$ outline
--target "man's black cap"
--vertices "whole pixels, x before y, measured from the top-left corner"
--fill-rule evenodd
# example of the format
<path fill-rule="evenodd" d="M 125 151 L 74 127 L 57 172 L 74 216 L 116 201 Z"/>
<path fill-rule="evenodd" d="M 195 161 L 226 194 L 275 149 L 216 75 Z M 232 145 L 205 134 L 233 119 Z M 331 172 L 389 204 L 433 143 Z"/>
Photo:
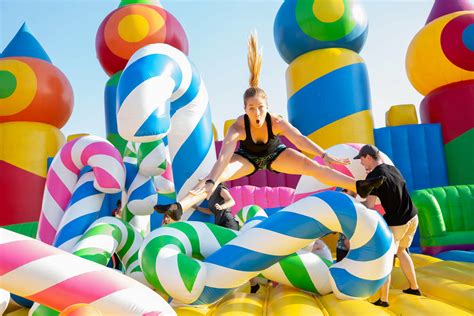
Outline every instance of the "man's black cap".
<path fill-rule="evenodd" d="M 373 145 L 367 144 L 368 145 L 364 145 L 360 150 L 358 155 L 353 158 L 354 159 L 359 159 L 368 155 L 373 156 L 371 157 L 375 158 L 379 157 L 379 149 Z"/>

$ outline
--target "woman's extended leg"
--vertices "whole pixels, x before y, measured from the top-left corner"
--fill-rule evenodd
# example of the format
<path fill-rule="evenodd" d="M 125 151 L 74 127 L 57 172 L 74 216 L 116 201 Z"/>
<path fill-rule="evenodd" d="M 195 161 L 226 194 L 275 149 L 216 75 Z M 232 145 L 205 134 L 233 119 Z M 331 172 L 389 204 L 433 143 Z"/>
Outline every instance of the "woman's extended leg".
<path fill-rule="evenodd" d="M 290 148 L 286 148 L 271 164 L 270 168 L 281 173 L 308 175 L 313 177 L 322 182 L 330 186 L 342 187 L 358 193 L 361 197 L 365 198 L 370 193 L 372 189 L 380 186 L 383 182 L 385 178 L 381 177 L 372 179 L 360 180 L 356 181 L 356 180 L 326 166 L 320 165 L 318 163 L 299 152 Z"/>
<path fill-rule="evenodd" d="M 272 162 L 271 167 L 274 170 L 282 173 L 306 175 L 311 176 L 324 183 L 330 186 L 342 187 L 352 191 L 356 192 L 356 180 L 326 166 L 321 165 L 299 152 L 291 148 L 287 148 Z"/>

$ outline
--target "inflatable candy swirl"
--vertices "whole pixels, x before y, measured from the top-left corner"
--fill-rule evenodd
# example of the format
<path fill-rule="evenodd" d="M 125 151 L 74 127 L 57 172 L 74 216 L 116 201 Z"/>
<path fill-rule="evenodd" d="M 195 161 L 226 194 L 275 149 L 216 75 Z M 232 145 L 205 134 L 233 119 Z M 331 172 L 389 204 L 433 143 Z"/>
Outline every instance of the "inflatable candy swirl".
<path fill-rule="evenodd" d="M 394 245 L 389 229 L 381 216 L 374 212 L 368 210 L 361 204 L 341 193 L 329 191 L 307 197 L 283 209 L 233 240 L 205 260 L 211 268 L 207 270 L 208 286 L 201 295 L 199 302 L 214 301 L 229 292 L 229 285 L 235 284 L 236 280 L 255 276 L 260 271 L 267 268 L 287 255 L 305 246 L 312 240 L 323 236 L 331 231 L 342 232 L 351 240 L 351 250 L 344 260 L 330 267 L 330 279 L 333 292 L 340 298 L 365 298 L 373 294 L 384 282 L 391 271 L 391 267 L 394 251 Z M 275 241 L 270 244 L 268 240 Z M 228 279 L 232 275 L 232 280 Z"/>
<path fill-rule="evenodd" d="M 176 315 L 170 306 L 157 294 L 142 284 L 109 268 L 73 255 L 34 239 L 0 228 L 0 252 L 2 256 L 0 263 L 0 282 L 3 288 L 11 292 L 60 311 L 72 305 L 80 303 L 88 303 L 106 315 Z"/>
<path fill-rule="evenodd" d="M 118 111 L 117 116 L 118 130 L 121 136 L 129 141 L 142 142 L 148 142 L 164 138 L 167 134 L 175 185 L 179 197 L 185 194 L 197 183 L 199 178 L 207 174 L 215 161 L 215 154 L 212 129 L 212 123 L 207 91 L 201 78 L 196 69 L 182 52 L 166 44 L 152 44 L 142 48 L 134 53 L 123 72 L 118 85 L 117 95 Z"/>
<path fill-rule="evenodd" d="M 235 284 L 244 282 L 288 255 L 307 245 L 310 241 L 334 231 L 344 233 L 351 242 L 351 249 L 346 258 L 330 267 L 330 278 L 332 290 L 338 298 L 365 298 L 371 296 L 383 284 L 390 273 L 395 249 L 392 236 L 384 220 L 378 213 L 368 210 L 361 204 L 344 194 L 338 192 L 328 191 L 309 196 L 283 209 L 233 240 L 205 260 L 208 265 L 207 274 L 208 284 L 197 302 L 202 303 L 215 301 L 230 291 Z"/>
<path fill-rule="evenodd" d="M 142 236 L 129 224 L 119 219 L 112 217 L 104 217 L 94 222 L 81 238 L 74 248 L 72 253 L 78 256 L 103 265 L 107 265 L 113 253 L 117 253 L 125 269 L 125 274 L 130 276 L 140 282 L 146 284 L 138 260 L 138 252 L 143 240 Z"/>
<path fill-rule="evenodd" d="M 74 255 L 102 265 L 107 266 L 113 254 L 116 252 L 124 267 L 124 273 L 143 284 L 148 285 L 144 277 L 138 262 L 138 251 L 143 240 L 139 232 L 129 224 L 119 219 L 112 217 L 103 217 L 94 222 L 85 232 L 80 239 L 71 250 Z M 34 304 L 32 316 L 54 316 L 59 313 L 45 306 Z"/>
<path fill-rule="evenodd" d="M 385 281 L 391 270 L 394 251 L 392 236 L 382 217 L 375 212 L 368 210 L 361 204 L 344 194 L 330 191 L 307 197 L 285 208 L 267 219 L 262 218 L 261 222 L 237 236 L 236 232 L 228 230 L 228 236 L 207 235 L 202 231 L 224 229 L 213 225 L 193 222 L 172 224 L 156 230 L 146 238 L 140 252 L 140 260 L 146 279 L 159 289 L 185 303 L 208 304 L 216 301 L 232 290 L 261 273 L 276 281 L 323 294 L 333 291 L 337 297 L 344 299 L 351 298 L 361 299 L 371 296 Z M 314 280 L 312 275 L 291 276 L 287 272 L 301 267 L 284 268 L 288 263 L 295 264 L 304 252 L 288 257 L 317 238 L 333 231 L 342 232 L 351 240 L 351 250 L 344 260 L 324 270 L 324 263 L 319 259 L 317 278 L 322 280 Z M 202 237 L 188 238 L 188 234 Z M 226 239 L 230 241 L 219 248 Z M 205 257 L 204 261 L 193 259 Z M 156 272 L 156 265 L 161 268 Z"/>
<path fill-rule="evenodd" d="M 93 136 L 85 136 L 71 141 L 64 145 L 53 160 L 47 177 L 43 199 L 42 209 L 39 221 L 38 234 L 38 238 L 42 241 L 52 245 L 60 223 L 66 209 L 71 199 L 73 190 L 77 183 L 81 169 L 88 165 L 92 168 L 94 176 L 93 186 L 96 190 L 106 193 L 115 193 L 119 192 L 123 189 L 125 180 L 125 171 L 121 156 L 117 149 L 112 146 L 109 142 L 99 137 Z"/>
<path fill-rule="evenodd" d="M 64 250 L 70 252 L 80 238 L 89 227 L 100 215 L 101 210 L 104 205 L 105 194 L 95 189 L 93 184 L 94 180 L 94 175 L 92 170 L 81 175 L 75 187 L 70 201 L 66 211 L 61 219 L 54 242 L 54 246 Z"/>

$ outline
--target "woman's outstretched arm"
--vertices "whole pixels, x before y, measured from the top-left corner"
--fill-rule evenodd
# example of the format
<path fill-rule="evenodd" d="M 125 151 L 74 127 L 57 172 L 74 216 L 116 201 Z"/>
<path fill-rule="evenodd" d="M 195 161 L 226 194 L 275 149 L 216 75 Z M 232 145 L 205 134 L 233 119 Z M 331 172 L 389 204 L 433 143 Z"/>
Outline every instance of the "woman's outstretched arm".
<path fill-rule="evenodd" d="M 235 122 L 229 129 L 227 134 L 223 141 L 221 150 L 218 158 L 211 171 L 206 179 L 210 179 L 216 182 L 222 174 L 229 163 L 233 155 L 238 142 L 241 138 L 241 134 L 238 127 L 235 126 Z"/>
<path fill-rule="evenodd" d="M 204 178 L 194 189 L 190 191 L 190 194 L 195 195 L 199 195 L 205 192 L 207 194 L 206 198 L 208 199 L 217 186 L 219 181 L 221 181 L 220 177 L 230 162 L 235 150 L 238 141 L 240 140 L 241 136 L 240 128 L 234 123 L 230 128 L 225 138 L 224 138 L 219 156 L 216 162 L 207 177 Z"/>

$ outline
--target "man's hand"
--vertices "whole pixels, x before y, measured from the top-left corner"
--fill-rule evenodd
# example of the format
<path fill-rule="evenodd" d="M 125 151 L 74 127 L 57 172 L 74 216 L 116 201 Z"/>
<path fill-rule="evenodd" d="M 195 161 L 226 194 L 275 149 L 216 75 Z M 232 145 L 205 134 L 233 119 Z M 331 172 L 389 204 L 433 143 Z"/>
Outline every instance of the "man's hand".
<path fill-rule="evenodd" d="M 206 199 L 209 199 L 212 194 L 214 191 L 216 186 L 214 183 L 208 182 L 206 184 L 205 180 L 201 180 L 189 193 L 193 195 L 200 195 L 204 193 L 206 193 Z"/>

